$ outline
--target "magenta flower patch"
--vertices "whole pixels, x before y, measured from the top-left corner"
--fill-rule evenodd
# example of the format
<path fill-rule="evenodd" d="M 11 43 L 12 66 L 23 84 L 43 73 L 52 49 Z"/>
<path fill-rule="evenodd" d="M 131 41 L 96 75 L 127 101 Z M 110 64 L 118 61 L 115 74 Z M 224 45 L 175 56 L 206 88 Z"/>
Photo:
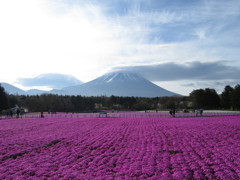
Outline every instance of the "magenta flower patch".
<path fill-rule="evenodd" d="M 144 117 L 132 116 L 134 117 L 108 118 L 82 118 L 75 117 L 69 118 L 61 117 L 57 118 L 49 117 L 45 118 L 0 120 L 0 179 L 240 179 L 240 117 L 236 116 L 185 118 Z"/>

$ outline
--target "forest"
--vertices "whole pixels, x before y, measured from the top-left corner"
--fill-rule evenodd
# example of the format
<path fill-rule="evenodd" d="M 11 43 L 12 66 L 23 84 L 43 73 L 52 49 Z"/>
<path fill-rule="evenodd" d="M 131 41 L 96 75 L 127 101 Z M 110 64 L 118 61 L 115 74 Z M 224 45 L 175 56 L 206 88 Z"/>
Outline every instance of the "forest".
<path fill-rule="evenodd" d="M 198 108 L 209 109 L 240 110 L 240 85 L 236 85 L 235 87 L 228 86 L 230 85 L 225 86 L 224 90 L 221 94 L 217 94 L 216 90 L 208 88 L 202 89 L 193 90 L 188 96 L 168 97 L 158 97 L 152 98 L 136 97 L 100 96 L 96 97 L 74 96 L 62 96 L 51 94 L 45 94 L 33 96 L 19 95 L 13 95 L 7 94 L 2 86 L 0 84 L 0 111 L 2 114 L 6 113 L 9 109 L 14 107 L 17 105 L 22 108 L 27 109 L 28 112 L 92 112 L 102 110 L 156 110 L 156 111 L 172 109 L 183 110 L 190 111 Z"/>

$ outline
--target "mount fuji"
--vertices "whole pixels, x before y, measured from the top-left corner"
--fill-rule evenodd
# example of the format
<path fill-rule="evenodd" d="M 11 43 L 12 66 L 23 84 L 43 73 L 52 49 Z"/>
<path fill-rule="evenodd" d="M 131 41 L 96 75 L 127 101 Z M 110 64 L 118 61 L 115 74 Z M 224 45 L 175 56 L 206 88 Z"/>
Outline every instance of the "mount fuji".
<path fill-rule="evenodd" d="M 147 97 L 153 97 L 174 96 L 178 96 L 180 95 L 170 91 L 169 91 L 154 84 L 148 80 L 136 74 L 129 72 L 121 71 L 117 71 L 119 72 L 114 72 L 106 74 L 98 78 L 86 83 L 80 85 L 63 88 L 62 90 L 66 92 L 70 95 L 94 96 L 100 96 L 102 95 L 109 96 L 113 95 L 118 96 L 124 96 Z"/>

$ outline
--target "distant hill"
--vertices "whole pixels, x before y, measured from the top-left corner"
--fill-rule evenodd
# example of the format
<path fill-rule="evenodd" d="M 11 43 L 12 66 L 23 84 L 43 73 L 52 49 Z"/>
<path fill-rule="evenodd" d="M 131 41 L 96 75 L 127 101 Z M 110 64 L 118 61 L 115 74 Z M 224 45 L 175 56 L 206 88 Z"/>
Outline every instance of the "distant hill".
<path fill-rule="evenodd" d="M 31 89 L 26 91 L 25 90 L 25 94 L 30 95 L 37 95 L 45 93 L 46 91 L 41 90 L 37 89 Z"/>
<path fill-rule="evenodd" d="M 147 97 L 151 97 L 174 96 L 179 96 L 178 94 L 169 91 L 154 84 L 148 80 L 136 74 L 135 74 L 128 72 L 124 72 L 120 71 L 118 72 L 114 72 L 106 74 L 98 78 L 87 83 L 81 84 L 83 85 L 73 86 L 64 88 L 62 89 L 66 91 L 70 94 L 76 95 L 93 96 L 97 96 L 104 95 L 109 96 L 113 95 L 118 96 L 128 96 Z"/>
<path fill-rule="evenodd" d="M 6 93 L 11 94 L 18 95 L 16 94 L 21 95 L 26 95 L 26 92 L 25 91 L 10 84 L 2 82 L 0 82 L 1 86 L 4 88 Z"/>
<path fill-rule="evenodd" d="M 18 79 L 18 83 L 22 85 L 22 86 L 29 87 L 37 86 L 40 87 L 40 86 L 47 87 L 55 89 L 61 89 L 65 87 L 71 86 L 78 85 L 82 84 L 83 82 L 74 77 L 74 76 L 62 74 L 56 73 L 49 73 L 47 74 L 41 74 L 35 77 L 31 78 L 22 78 Z"/>

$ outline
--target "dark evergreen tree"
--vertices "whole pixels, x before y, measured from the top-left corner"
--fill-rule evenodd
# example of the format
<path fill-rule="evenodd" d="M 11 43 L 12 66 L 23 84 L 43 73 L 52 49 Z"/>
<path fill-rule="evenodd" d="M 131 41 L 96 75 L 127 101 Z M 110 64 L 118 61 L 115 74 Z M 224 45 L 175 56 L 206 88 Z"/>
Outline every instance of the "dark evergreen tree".
<path fill-rule="evenodd" d="M 232 93 L 231 94 L 231 103 L 233 107 L 233 109 L 238 110 L 240 110 L 240 85 L 236 85 Z"/>
<path fill-rule="evenodd" d="M 230 109 L 232 105 L 231 98 L 232 94 L 234 90 L 235 89 L 228 85 L 226 86 L 225 86 L 224 90 L 221 95 L 221 107 L 225 109 Z"/>
<path fill-rule="evenodd" d="M 8 104 L 9 108 L 15 107 L 16 104 L 19 104 L 19 96 L 11 95 L 7 95 L 8 99 Z"/>
<path fill-rule="evenodd" d="M 193 108 L 197 108 L 212 109 L 219 108 L 220 106 L 220 100 L 219 96 L 215 90 L 213 89 L 207 88 L 205 89 L 201 89 L 195 90 L 190 93 L 190 98 L 193 104 Z"/>
<path fill-rule="evenodd" d="M 204 101 L 205 105 L 204 107 L 207 109 L 218 109 L 220 106 L 220 98 L 216 91 L 215 90 L 215 89 L 206 88 L 205 91 Z"/>
<path fill-rule="evenodd" d="M 3 110 L 8 108 L 8 104 L 7 95 L 4 89 L 1 85 L 0 83 L 0 112 Z"/>
<path fill-rule="evenodd" d="M 193 108 L 203 108 L 204 106 L 204 90 L 202 89 L 196 89 L 198 90 L 193 90 L 190 94 L 190 100 L 191 98 Z"/>

